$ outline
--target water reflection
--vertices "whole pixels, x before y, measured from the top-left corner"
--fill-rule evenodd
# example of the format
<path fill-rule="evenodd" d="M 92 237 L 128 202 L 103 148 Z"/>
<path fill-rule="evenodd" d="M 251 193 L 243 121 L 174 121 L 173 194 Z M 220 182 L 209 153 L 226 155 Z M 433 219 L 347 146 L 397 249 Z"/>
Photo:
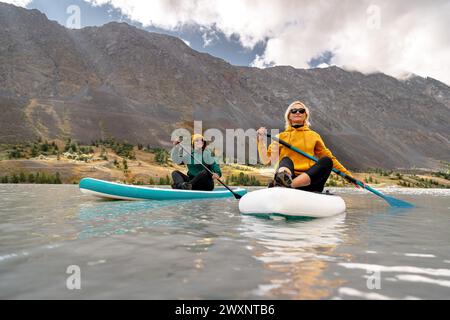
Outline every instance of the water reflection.
<path fill-rule="evenodd" d="M 179 205 L 181 201 L 110 201 L 97 201 L 93 203 L 80 205 L 78 217 L 81 223 L 81 230 L 78 235 L 79 240 L 94 237 L 102 237 L 117 234 L 133 233 L 146 228 L 158 226 L 178 226 L 177 219 L 157 214 L 157 210 L 173 206 Z"/>
<path fill-rule="evenodd" d="M 152 210 L 170 206 L 176 206 L 180 201 L 110 201 L 104 201 L 100 200 L 98 201 L 80 205 L 79 218 L 83 220 L 88 220 L 107 217 L 118 217 L 126 215 L 139 214 L 147 213 Z"/>
<path fill-rule="evenodd" d="M 279 299 L 338 298 L 392 298 L 419 297 L 423 299 L 439 299 L 449 296 L 450 258 L 448 247 L 450 223 L 450 192 L 416 194 L 416 189 L 400 197 L 404 200 L 415 203 L 419 207 L 406 211 L 391 210 L 385 202 L 372 195 L 357 191 L 339 190 L 338 194 L 344 198 L 348 207 L 346 216 L 308 221 L 265 220 L 249 216 L 240 216 L 236 199 L 174 202 L 102 202 L 80 193 L 77 186 L 0 185 L 0 298 L 11 299 L 59 298 L 102 299 L 108 298 L 183 299 L 248 299 L 269 298 Z M 73 292 L 65 289 L 67 264 L 76 264 L 82 267 L 84 286 L 90 289 Z M 374 292 L 367 289 L 367 270 L 381 270 L 382 290 Z"/>
<path fill-rule="evenodd" d="M 251 239 L 254 244 L 253 249 L 253 256 L 258 260 L 263 262 L 268 269 L 279 272 L 279 276 L 270 280 L 270 284 L 259 287 L 257 294 L 270 298 L 281 297 L 288 297 L 298 299 L 319 299 L 329 296 L 333 288 L 342 284 L 339 280 L 329 281 L 322 277 L 322 273 L 328 266 L 329 262 L 335 261 L 333 253 L 338 245 L 342 243 L 346 228 L 345 219 L 345 213 L 334 217 L 304 221 L 279 219 L 275 220 L 265 220 L 250 216 L 242 216 L 242 235 Z"/>

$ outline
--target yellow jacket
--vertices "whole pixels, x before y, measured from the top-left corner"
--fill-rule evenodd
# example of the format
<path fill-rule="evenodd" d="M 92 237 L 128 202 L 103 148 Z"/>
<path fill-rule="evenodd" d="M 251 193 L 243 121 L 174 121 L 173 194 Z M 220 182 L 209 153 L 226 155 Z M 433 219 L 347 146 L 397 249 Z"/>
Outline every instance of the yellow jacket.
<path fill-rule="evenodd" d="M 286 142 L 310 155 L 320 159 L 321 158 L 326 156 L 332 159 L 334 168 L 346 174 L 351 176 L 351 173 L 335 158 L 331 152 L 325 145 L 319 134 L 313 131 L 307 126 L 297 128 L 290 127 L 285 131 L 280 133 L 277 137 Z M 278 162 L 285 157 L 289 157 L 294 163 L 295 175 L 298 175 L 312 167 L 316 163 L 312 160 L 308 159 L 302 155 L 282 145 L 279 145 L 279 155 Z M 272 153 L 276 152 L 277 144 L 271 143 L 268 148 L 267 153 L 269 157 L 272 157 Z M 258 145 L 258 151 L 261 152 Z"/>

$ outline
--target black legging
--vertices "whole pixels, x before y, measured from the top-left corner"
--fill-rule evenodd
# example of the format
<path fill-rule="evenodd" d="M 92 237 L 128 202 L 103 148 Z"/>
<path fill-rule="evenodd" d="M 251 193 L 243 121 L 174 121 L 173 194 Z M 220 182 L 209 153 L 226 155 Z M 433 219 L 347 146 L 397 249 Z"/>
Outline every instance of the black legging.
<path fill-rule="evenodd" d="M 192 183 L 192 190 L 212 191 L 214 188 L 214 181 L 211 174 L 207 170 L 203 170 L 194 177 L 186 175 L 179 171 L 172 172 L 173 188 L 176 189 L 181 189 L 182 183 L 187 182 Z"/>
<path fill-rule="evenodd" d="M 324 188 L 326 182 L 331 173 L 333 166 L 333 161 L 328 157 L 323 157 L 313 166 L 305 172 L 309 176 L 311 180 L 311 184 L 307 186 L 298 188 L 297 189 L 306 191 L 317 192 L 323 192 Z M 278 168 L 287 168 L 291 171 L 293 180 L 296 177 L 294 169 L 294 162 L 288 157 L 284 157 L 280 162 Z"/>

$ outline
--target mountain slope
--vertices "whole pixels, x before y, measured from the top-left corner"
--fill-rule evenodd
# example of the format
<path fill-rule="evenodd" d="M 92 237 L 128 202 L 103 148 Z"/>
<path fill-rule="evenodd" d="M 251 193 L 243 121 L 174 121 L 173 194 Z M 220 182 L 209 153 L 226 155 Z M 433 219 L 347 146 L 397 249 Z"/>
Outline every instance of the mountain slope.
<path fill-rule="evenodd" d="M 301 100 L 311 107 L 313 129 L 319 132 L 338 158 L 351 168 L 383 167 L 387 168 L 436 167 L 440 160 L 450 161 L 450 126 L 450 87 L 435 80 L 413 77 L 403 81 L 381 74 L 365 75 L 336 68 L 301 70 L 290 67 L 276 67 L 263 70 L 253 68 L 233 66 L 220 59 L 193 50 L 178 38 L 147 32 L 125 24 L 111 23 L 104 26 L 70 30 L 50 21 L 42 13 L 0 3 L 0 143 L 23 141 L 40 136 L 48 139 L 70 137 L 87 142 L 96 139 L 112 136 L 129 142 L 168 146 L 170 134 L 174 128 L 192 126 L 192 120 L 204 120 L 204 128 L 254 128 L 263 126 L 282 129 L 284 110 L 293 100 Z"/>

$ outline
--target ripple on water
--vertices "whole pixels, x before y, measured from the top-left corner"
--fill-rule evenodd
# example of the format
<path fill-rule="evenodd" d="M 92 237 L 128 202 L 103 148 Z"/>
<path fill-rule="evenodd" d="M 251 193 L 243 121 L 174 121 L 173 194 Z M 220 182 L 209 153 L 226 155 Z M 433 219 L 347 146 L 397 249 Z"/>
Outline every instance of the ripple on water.
<path fill-rule="evenodd" d="M 220 199 L 212 201 L 152 202 L 103 202 L 81 194 L 76 186 L 0 186 L 1 205 L 0 210 L 0 266 L 2 274 L 0 293 L 2 298 L 21 297 L 58 297 L 66 297 L 67 293 L 58 291 L 62 283 L 49 281 L 60 271 L 65 278 L 67 263 L 79 264 L 85 271 L 85 282 L 92 290 L 79 293 L 78 298 L 143 298 L 225 298 L 353 299 L 385 299 L 442 298 L 449 289 L 450 274 L 448 244 L 450 190 L 436 190 L 387 189 L 382 191 L 415 203 L 421 207 L 406 211 L 389 209 L 385 202 L 364 191 L 336 189 L 345 199 L 348 209 L 345 215 L 330 218 L 305 221 L 268 220 L 249 216 L 240 216 L 236 199 Z M 368 271 L 380 270 L 383 288 L 378 291 L 369 291 L 366 286 Z M 20 289 L 27 287 L 26 296 Z"/>

